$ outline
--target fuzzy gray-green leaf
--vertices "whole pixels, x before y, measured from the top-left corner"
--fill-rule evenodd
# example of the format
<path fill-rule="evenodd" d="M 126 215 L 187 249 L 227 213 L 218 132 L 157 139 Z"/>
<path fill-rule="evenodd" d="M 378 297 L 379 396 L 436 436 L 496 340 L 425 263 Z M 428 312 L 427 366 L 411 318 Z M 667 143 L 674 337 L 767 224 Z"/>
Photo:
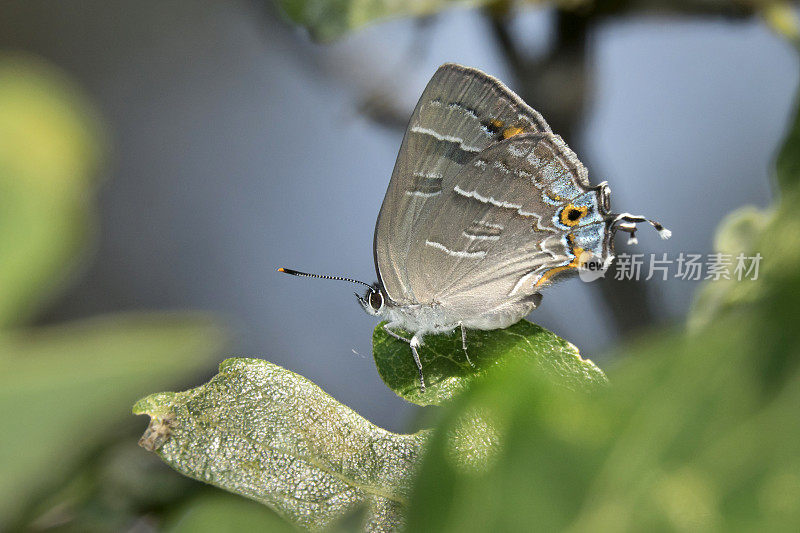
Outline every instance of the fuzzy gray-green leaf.
<path fill-rule="evenodd" d="M 141 400 L 134 406 L 134 414 L 149 414 L 152 418 L 144 444 L 156 449 L 164 461 L 183 474 L 266 504 L 295 524 L 313 530 L 323 529 L 354 510 L 366 506 L 368 524 L 372 530 L 397 530 L 402 524 L 403 514 L 410 491 L 409 483 L 427 434 L 398 435 L 375 426 L 328 395 L 307 379 L 266 361 L 253 359 L 229 359 L 220 364 L 220 373 L 203 386 L 185 392 L 155 394 Z"/>
<path fill-rule="evenodd" d="M 475 366 L 470 365 L 463 350 L 461 335 L 458 329 L 447 335 L 432 335 L 425 337 L 425 344 L 419 351 L 426 384 L 425 393 L 420 390 L 418 374 L 409 345 L 388 335 L 380 324 L 373 332 L 373 354 L 381 378 L 396 394 L 413 403 L 421 405 L 440 405 L 468 387 L 473 380 L 487 373 L 493 368 L 507 364 L 512 361 L 525 360 L 538 366 L 542 371 L 571 388 L 583 388 L 606 383 L 605 374 L 590 360 L 581 358 L 576 347 L 553 333 L 539 326 L 524 320 L 504 330 L 483 331 L 471 330 L 467 331 L 467 347 L 470 360 Z"/>

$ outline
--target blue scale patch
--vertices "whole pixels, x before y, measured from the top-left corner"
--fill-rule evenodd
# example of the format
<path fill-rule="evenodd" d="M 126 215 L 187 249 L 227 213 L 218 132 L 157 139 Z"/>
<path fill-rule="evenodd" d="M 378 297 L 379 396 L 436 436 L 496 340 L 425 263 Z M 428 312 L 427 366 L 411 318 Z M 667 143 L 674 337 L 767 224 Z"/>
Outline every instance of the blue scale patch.
<path fill-rule="evenodd" d="M 598 200 L 596 192 L 591 191 L 584 193 L 578 197 L 572 200 L 572 204 L 577 207 L 586 207 L 588 210 L 586 214 L 580 220 L 580 224 L 581 226 L 603 221 L 603 219 L 599 212 L 598 205 Z"/>
<path fill-rule="evenodd" d="M 601 222 L 577 227 L 571 232 L 573 245 L 592 252 L 595 256 L 602 257 L 603 251 L 603 244 L 605 236 L 606 226 L 605 222 Z"/>

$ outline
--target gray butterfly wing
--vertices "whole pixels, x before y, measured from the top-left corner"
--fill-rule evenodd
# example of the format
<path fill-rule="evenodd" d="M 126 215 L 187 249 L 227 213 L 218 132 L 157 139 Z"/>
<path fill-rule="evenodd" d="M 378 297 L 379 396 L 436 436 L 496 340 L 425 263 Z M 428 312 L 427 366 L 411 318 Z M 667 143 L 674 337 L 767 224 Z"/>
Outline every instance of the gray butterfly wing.
<path fill-rule="evenodd" d="M 585 168 L 560 137 L 549 133 L 518 135 L 490 146 L 476 157 L 448 182 L 439 203 L 424 221 L 411 245 L 408 260 L 408 282 L 421 303 L 437 302 L 453 315 L 466 320 L 492 312 L 510 303 L 528 298 L 557 277 L 574 272 L 582 255 L 586 251 L 603 260 L 610 254 L 606 215 L 607 186 L 590 187 Z"/>
<path fill-rule="evenodd" d="M 509 136 L 525 132 L 549 132 L 550 128 L 542 117 L 499 81 L 477 70 L 453 64 L 445 64 L 438 69 L 424 91 L 411 117 L 376 225 L 374 248 L 377 273 L 389 297 L 397 303 L 411 304 L 423 301 L 408 277 L 408 255 L 413 242 L 418 241 L 419 228 L 443 200 L 443 191 L 452 191 L 453 178 L 481 151 Z"/>

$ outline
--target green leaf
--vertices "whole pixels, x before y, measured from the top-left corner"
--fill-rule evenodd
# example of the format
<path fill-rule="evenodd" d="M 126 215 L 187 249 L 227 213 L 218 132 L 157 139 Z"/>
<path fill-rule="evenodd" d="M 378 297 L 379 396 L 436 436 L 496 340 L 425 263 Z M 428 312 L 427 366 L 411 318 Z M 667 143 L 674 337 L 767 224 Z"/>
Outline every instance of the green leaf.
<path fill-rule="evenodd" d="M 276 0 L 285 15 L 293 22 L 305 27 L 314 39 L 321 41 L 330 41 L 376 20 L 399 17 L 430 15 L 455 6 L 476 6 L 489 3 L 489 0 L 370 0 L 366 1 L 354 0 Z"/>
<path fill-rule="evenodd" d="M 297 531 L 273 512 L 261 505 L 235 496 L 222 493 L 211 495 L 206 495 L 193 499 L 165 529 L 166 533 L 221 533 L 228 532 L 233 533 L 244 532 L 287 533 Z"/>
<path fill-rule="evenodd" d="M 268 505 L 292 523 L 313 530 L 323 529 L 361 506 L 368 506 L 368 529 L 394 530 L 400 526 L 409 495 L 411 476 L 427 434 L 399 435 L 378 428 L 332 398 L 307 379 L 266 361 L 254 359 L 229 359 L 220 364 L 220 373 L 204 385 L 186 392 L 153 394 L 137 402 L 133 410 L 135 414 L 147 414 L 152 418 L 142 442 L 144 446 L 155 450 L 165 462 L 183 474 Z"/>
<path fill-rule="evenodd" d="M 59 71 L 39 60 L 24 56 L 0 54 L 0 189 L 0 296 L 0 326 L 19 325 L 30 319 L 41 306 L 74 272 L 76 255 L 85 243 L 90 230 L 91 216 L 87 202 L 92 186 L 91 180 L 99 161 L 102 150 L 94 113 L 83 96 Z"/>
<path fill-rule="evenodd" d="M 120 421 L 134 399 L 153 387 L 164 387 L 194 375 L 219 353 L 223 337 L 221 331 L 206 316 L 182 314 L 131 314 L 84 321 L 62 326 L 0 333 L 0 412 L 6 429 L 0 445 L 0 529 L 14 519 L 22 506 L 40 492 L 63 480 L 82 459 L 92 452 L 100 441 L 120 430 Z"/>
<path fill-rule="evenodd" d="M 373 353 L 378 372 L 385 383 L 397 394 L 410 402 L 421 405 L 440 405 L 468 388 L 473 380 L 485 375 L 494 368 L 519 360 L 531 363 L 540 371 L 570 388 L 589 387 L 607 383 L 605 375 L 591 360 L 581 358 L 577 348 L 546 329 L 524 320 L 506 329 L 489 331 L 467 330 L 467 345 L 469 357 L 475 367 L 470 365 L 463 350 L 460 328 L 447 335 L 430 335 L 425 338 L 425 345 L 418 350 L 426 383 L 425 393 L 420 390 L 418 372 L 408 343 L 396 339 L 387 334 L 381 322 L 373 331 Z"/>

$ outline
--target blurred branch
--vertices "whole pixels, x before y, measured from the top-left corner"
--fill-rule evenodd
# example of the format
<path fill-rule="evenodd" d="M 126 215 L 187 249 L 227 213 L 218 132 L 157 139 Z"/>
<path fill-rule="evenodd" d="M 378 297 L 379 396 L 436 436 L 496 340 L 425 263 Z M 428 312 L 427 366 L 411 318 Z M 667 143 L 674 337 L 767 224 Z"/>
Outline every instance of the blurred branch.
<path fill-rule="evenodd" d="M 773 2 L 750 0 L 626 0 L 602 0 L 594 3 L 599 14 L 618 15 L 630 15 L 654 13 L 669 15 L 702 16 L 718 16 L 730 18 L 743 18 L 754 15 L 760 8 Z"/>

